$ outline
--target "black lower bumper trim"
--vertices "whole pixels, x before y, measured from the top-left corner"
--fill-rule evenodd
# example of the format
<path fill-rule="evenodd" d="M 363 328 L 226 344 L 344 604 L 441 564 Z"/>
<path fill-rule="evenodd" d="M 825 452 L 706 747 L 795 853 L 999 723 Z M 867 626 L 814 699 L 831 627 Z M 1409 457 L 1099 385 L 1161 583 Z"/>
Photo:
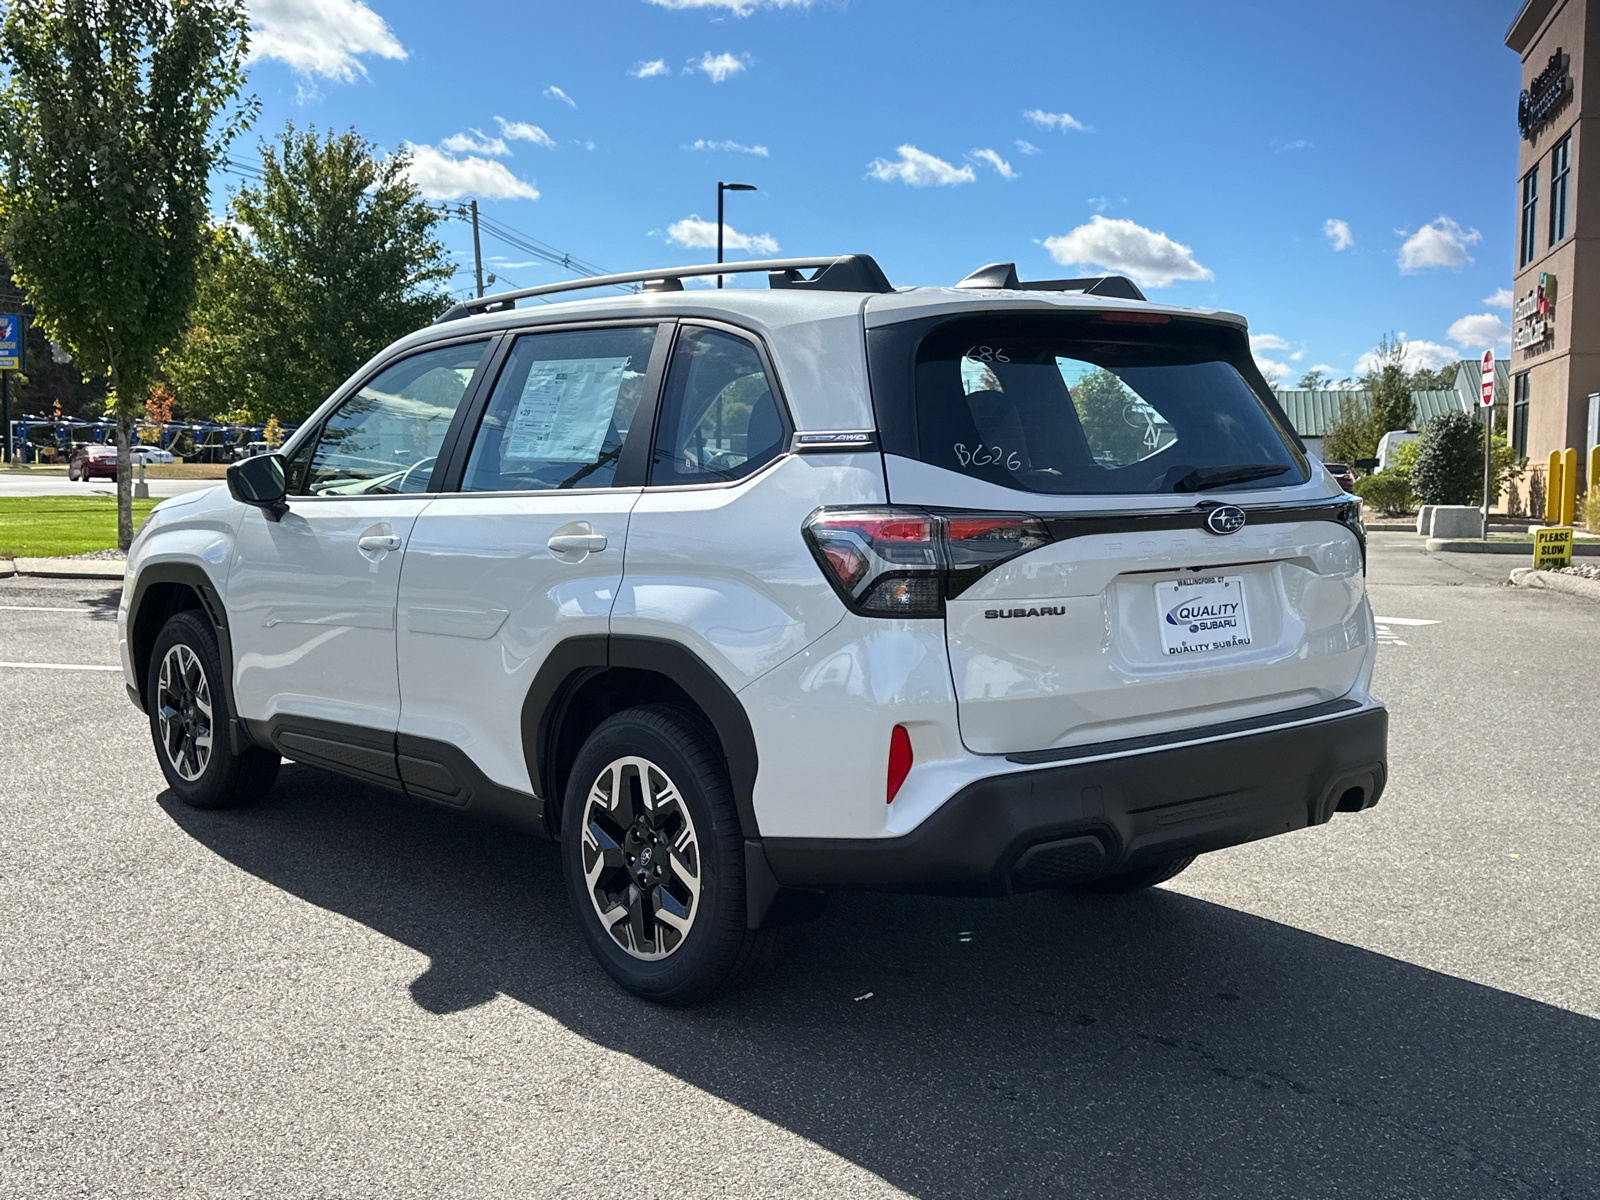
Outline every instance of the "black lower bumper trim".
<path fill-rule="evenodd" d="M 776 880 L 788 887 L 991 895 L 1030 890 L 1110 874 L 1170 858 L 1209 851 L 1326 822 L 1337 811 L 1358 811 L 1376 804 L 1386 781 L 1387 712 L 1373 707 L 1347 716 L 1091 762 L 1072 763 L 988 777 L 967 785 L 913 831 L 901 837 L 878 839 L 764 838 L 765 853 Z"/>

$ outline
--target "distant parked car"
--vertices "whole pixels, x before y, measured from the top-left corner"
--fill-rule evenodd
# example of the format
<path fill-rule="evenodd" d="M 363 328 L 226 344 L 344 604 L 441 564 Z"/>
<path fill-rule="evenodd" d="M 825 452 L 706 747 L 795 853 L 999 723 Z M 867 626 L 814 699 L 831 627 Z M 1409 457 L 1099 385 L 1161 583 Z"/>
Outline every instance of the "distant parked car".
<path fill-rule="evenodd" d="M 1337 462 L 1324 463 L 1325 469 L 1331 474 L 1345 492 L 1353 492 L 1354 475 L 1348 464 Z"/>
<path fill-rule="evenodd" d="M 116 478 L 116 447 L 103 445 L 85 445 L 74 450 L 68 464 L 68 479 L 74 481 L 87 481 L 94 478 Z"/>
<path fill-rule="evenodd" d="M 150 445 L 137 444 L 130 447 L 130 456 L 132 463 L 136 466 L 142 463 L 149 464 L 169 464 L 175 461 L 173 454 L 169 451 Z"/>

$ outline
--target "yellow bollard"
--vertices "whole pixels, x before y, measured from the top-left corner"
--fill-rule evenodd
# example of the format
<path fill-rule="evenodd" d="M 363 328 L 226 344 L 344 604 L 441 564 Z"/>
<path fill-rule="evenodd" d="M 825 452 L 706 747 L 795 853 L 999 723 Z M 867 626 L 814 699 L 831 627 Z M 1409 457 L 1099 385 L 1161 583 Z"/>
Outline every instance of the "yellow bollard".
<path fill-rule="evenodd" d="M 1577 456 L 1575 448 L 1569 447 L 1565 450 L 1563 461 L 1560 524 L 1565 527 L 1574 525 L 1575 505 Z"/>
<path fill-rule="evenodd" d="M 1546 482 L 1544 523 L 1551 526 L 1558 524 L 1562 491 L 1563 457 L 1561 451 L 1551 450 L 1548 457 L 1547 476 Z"/>
<path fill-rule="evenodd" d="M 1591 448 L 1588 465 L 1588 473 L 1586 483 L 1588 489 L 1591 493 L 1600 487 L 1600 443 Z M 1595 516 L 1600 516 L 1598 512 Z"/>

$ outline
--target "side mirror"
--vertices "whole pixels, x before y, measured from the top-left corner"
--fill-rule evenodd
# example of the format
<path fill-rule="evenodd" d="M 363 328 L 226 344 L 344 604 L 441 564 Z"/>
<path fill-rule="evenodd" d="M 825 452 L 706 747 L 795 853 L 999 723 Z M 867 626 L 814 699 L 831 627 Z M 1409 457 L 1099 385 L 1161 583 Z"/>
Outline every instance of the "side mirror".
<path fill-rule="evenodd" d="M 285 462 L 279 454 L 270 454 L 240 460 L 227 467 L 226 478 L 230 494 L 235 500 L 262 509 L 269 520 L 276 521 L 289 509 L 286 499 Z"/>

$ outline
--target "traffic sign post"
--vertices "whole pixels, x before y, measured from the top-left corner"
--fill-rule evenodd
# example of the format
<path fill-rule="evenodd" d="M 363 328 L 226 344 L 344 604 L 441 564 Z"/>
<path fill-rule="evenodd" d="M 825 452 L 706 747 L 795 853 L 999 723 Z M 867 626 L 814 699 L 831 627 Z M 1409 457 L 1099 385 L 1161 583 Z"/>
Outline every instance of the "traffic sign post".
<path fill-rule="evenodd" d="M 0 314 L 0 442 L 4 443 L 0 460 L 9 465 L 12 460 L 12 442 L 9 385 L 10 372 L 26 370 L 26 318 L 19 314 Z"/>
<path fill-rule="evenodd" d="M 1484 440 L 1484 471 L 1482 540 L 1487 541 L 1488 523 L 1491 501 L 1490 490 L 1492 439 L 1494 418 L 1493 413 L 1495 382 L 1495 362 L 1492 350 L 1486 350 L 1481 361 L 1481 394 L 1480 405 L 1485 413 Z"/>

